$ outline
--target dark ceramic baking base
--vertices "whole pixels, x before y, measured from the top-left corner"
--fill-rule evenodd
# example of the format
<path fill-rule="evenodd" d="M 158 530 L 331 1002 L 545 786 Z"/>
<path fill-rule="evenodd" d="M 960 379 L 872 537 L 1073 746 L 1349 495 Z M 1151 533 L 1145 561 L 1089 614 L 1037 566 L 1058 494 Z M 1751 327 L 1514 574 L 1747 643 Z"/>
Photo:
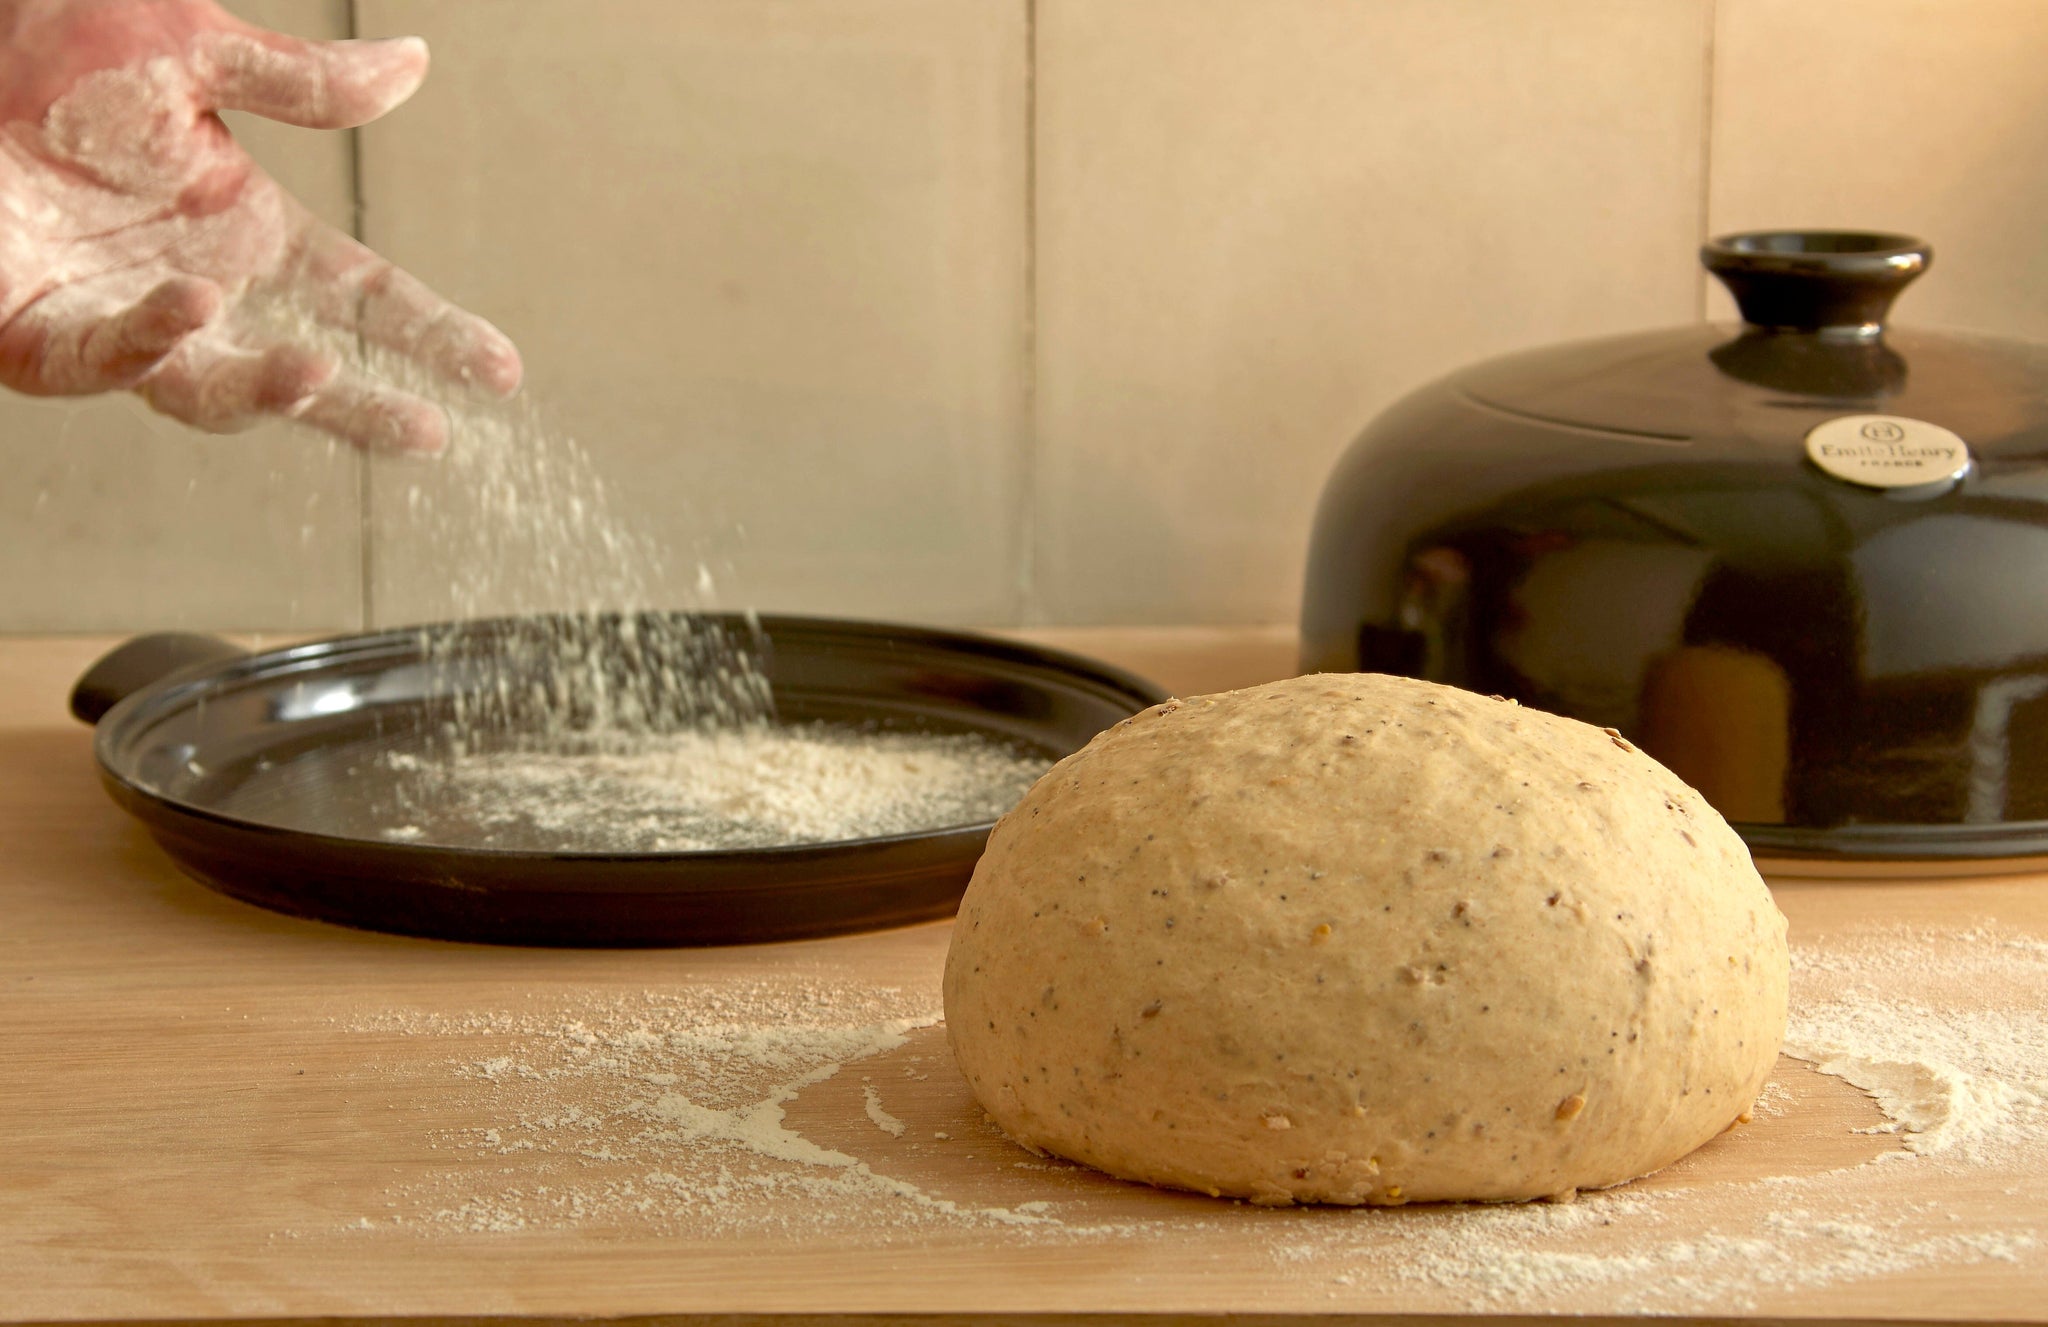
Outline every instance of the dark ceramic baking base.
<path fill-rule="evenodd" d="M 224 659 L 222 643 L 190 638 L 130 645 L 121 691 L 134 684 L 137 657 L 156 670 L 187 656 L 201 661 L 133 691 L 99 718 L 95 749 L 107 788 L 186 871 L 221 892 L 280 912 L 378 931 L 459 940 L 546 946 L 675 946 L 785 940 L 906 924 L 952 915 L 993 822 L 871 839 L 737 851 L 618 853 L 528 851 L 381 840 L 369 832 L 380 781 L 362 776 L 361 764 L 391 739 L 437 721 L 421 631 L 403 629 Z M 782 718 L 940 732 L 975 732 L 1053 760 L 1165 695 L 1147 681 L 1078 656 L 964 633 L 831 619 L 762 617 L 766 668 Z M 88 715 L 111 699 L 107 668 L 88 674 L 74 703 Z M 506 622 L 444 627 L 486 640 Z M 734 632 L 753 629 L 738 618 L 703 618 Z M 307 697 L 342 697 L 325 710 Z"/>

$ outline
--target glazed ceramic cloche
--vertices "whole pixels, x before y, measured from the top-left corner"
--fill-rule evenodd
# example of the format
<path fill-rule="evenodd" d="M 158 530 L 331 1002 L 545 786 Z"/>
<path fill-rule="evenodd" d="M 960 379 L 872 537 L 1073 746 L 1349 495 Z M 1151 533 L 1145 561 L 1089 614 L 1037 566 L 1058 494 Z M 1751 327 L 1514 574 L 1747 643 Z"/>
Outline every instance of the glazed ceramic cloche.
<path fill-rule="evenodd" d="M 2048 855 L 2048 349 L 2014 340 L 1890 326 L 1892 300 L 1930 265 L 1930 246 L 1907 236 L 1848 232 L 1769 232 L 1729 235 L 1704 245 L 1701 260 L 1735 295 L 1743 325 L 1697 324 L 1519 353 L 1462 370 L 1399 401 L 1357 439 L 1328 482 L 1313 529 L 1302 628 L 1304 669 L 1384 671 L 1446 682 L 1619 730 L 1705 794 L 1760 855 L 1920 859 Z"/>

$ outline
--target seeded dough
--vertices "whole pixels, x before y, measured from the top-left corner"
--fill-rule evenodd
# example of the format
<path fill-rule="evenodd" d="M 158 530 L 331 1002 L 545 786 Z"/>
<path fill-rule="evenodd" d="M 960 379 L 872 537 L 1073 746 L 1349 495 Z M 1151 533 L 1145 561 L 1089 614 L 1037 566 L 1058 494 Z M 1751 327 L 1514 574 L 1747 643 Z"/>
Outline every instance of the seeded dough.
<path fill-rule="evenodd" d="M 1786 926 L 1738 837 L 1693 789 L 1610 731 L 1434 684 L 1374 675 L 1315 675 L 1215 696 L 1166 702 L 1118 725 L 1052 769 L 997 826 L 966 894 L 948 955 L 944 994 L 952 1050 L 983 1107 L 1014 1140 L 1133 1180 L 1268 1203 L 1531 1199 L 1615 1184 L 1668 1165 L 1744 1117 L 1776 1059 L 1787 1016 Z"/>

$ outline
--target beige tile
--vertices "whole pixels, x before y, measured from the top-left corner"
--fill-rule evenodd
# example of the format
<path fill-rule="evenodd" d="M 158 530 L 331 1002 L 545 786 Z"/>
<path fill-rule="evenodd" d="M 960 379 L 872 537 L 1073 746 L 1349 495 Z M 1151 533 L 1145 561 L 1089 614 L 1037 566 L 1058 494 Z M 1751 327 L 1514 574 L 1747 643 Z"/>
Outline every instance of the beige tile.
<path fill-rule="evenodd" d="M 420 32 L 434 46 L 437 69 L 415 104 L 365 134 L 364 176 L 370 241 L 511 332 L 527 359 L 530 394 L 558 427 L 582 440 L 630 516 L 656 532 L 674 561 L 661 601 L 697 603 L 696 563 L 714 565 L 719 604 L 954 621 L 1009 618 L 1016 607 L 1024 387 L 1026 38 L 1023 0 L 525 0 L 515 5 L 361 0 L 365 33 Z M 380 475 L 373 490 L 375 612 L 384 620 L 437 616 L 471 596 L 448 524 L 489 520 L 454 493 L 465 467 Z M 546 568 L 516 566 L 491 575 L 520 583 L 499 602 L 546 601 Z M 417 508 L 402 499 L 416 485 L 428 496 Z"/>
<path fill-rule="evenodd" d="M 1709 225 L 1714 233 L 1785 226 L 1904 230 L 1933 242 L 1936 262 L 1897 306 L 1900 320 L 2048 340 L 2048 229 L 2048 81 L 2041 74 L 2048 43 L 2048 5 L 2022 0 L 1717 0 Z M 1733 305 L 1717 288 L 1711 306 L 1715 317 L 1733 317 Z"/>
<path fill-rule="evenodd" d="M 198 434 L 149 412 L 125 396 L 64 403 L 0 395 L 0 568 L 0 631 L 137 630 L 160 627 L 314 629 L 354 624 L 360 608 L 360 513 L 358 461 L 319 439 L 281 424 L 226 438 Z M 330 222 L 347 226 L 352 211 L 348 136 L 293 129 L 237 116 L 233 126 L 260 162 Z M 347 0 L 234 0 L 228 7 L 253 21 L 306 36 L 333 37 L 346 33 Z"/>
<path fill-rule="evenodd" d="M 1459 365 L 1528 344 L 1685 320 L 1695 314 L 1705 27 L 1701 4 L 1623 0 L 1440 3 L 1435 0 L 1040 0 L 1038 45 L 1039 543 L 1043 617 L 1056 622 L 1283 622 L 1293 619 L 1312 509 L 1325 474 L 1348 439 L 1393 398 Z"/>

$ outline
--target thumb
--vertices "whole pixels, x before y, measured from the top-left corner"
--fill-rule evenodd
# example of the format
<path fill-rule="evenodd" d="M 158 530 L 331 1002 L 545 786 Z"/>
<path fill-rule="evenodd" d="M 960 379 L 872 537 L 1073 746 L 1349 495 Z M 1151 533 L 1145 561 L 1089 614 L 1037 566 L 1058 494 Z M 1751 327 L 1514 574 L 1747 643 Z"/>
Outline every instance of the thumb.
<path fill-rule="evenodd" d="M 330 129 L 351 128 L 378 118 L 407 99 L 423 80 L 429 63 L 426 43 L 417 37 L 326 42 L 310 41 L 252 28 L 210 31 L 197 40 L 194 63 L 201 97 L 211 109 L 241 110 L 297 126 Z"/>

